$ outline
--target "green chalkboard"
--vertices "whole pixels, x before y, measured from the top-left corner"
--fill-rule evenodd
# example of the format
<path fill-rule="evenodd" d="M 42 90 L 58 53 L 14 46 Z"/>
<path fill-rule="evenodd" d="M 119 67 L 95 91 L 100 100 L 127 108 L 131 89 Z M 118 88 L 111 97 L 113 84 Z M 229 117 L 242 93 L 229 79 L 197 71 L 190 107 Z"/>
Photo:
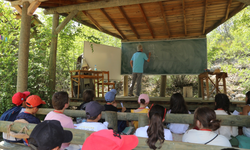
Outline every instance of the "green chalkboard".
<path fill-rule="evenodd" d="M 122 43 L 121 69 L 121 75 L 128 74 L 132 74 L 132 69 L 130 65 L 130 61 L 133 55 L 137 50 L 137 45 L 141 44 L 143 47 L 143 51 L 148 55 L 149 52 L 151 52 L 151 59 L 149 63 L 145 61 L 144 66 L 144 74 L 199 74 L 203 72 L 207 67 L 207 50 L 206 38 L 200 39 L 179 40 L 167 41 L 162 41 L 140 42 L 126 42 Z"/>

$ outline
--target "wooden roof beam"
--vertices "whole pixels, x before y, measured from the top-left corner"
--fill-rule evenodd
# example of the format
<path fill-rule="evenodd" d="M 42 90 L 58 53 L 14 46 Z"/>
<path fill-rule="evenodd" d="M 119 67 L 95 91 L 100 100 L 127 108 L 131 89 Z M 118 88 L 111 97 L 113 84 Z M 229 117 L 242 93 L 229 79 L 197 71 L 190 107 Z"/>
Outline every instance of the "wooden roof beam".
<path fill-rule="evenodd" d="M 187 31 L 186 18 L 185 5 L 185 0 L 182 0 L 183 13 L 184 23 L 185 35 L 187 35 Z"/>
<path fill-rule="evenodd" d="M 99 31 L 97 27 L 92 24 L 79 19 L 77 17 L 73 17 L 75 18 L 71 19 L 82 24 L 89 27 Z M 110 35 L 117 38 L 122 39 L 121 36 L 113 33 L 104 29 L 102 32 Z"/>
<path fill-rule="evenodd" d="M 117 7 L 119 6 L 132 5 L 145 3 L 149 3 L 162 1 L 164 0 L 107 0 L 109 1 L 105 0 L 106 1 L 101 0 L 103 1 L 98 1 L 86 3 L 72 5 L 56 7 L 57 8 L 48 8 L 44 10 L 44 14 L 52 14 L 56 12 L 61 13 L 65 13 L 70 12 L 74 10 L 78 10 L 81 11 L 85 10 L 90 10 L 104 8 Z"/>
<path fill-rule="evenodd" d="M 76 16 L 79 11 L 77 10 L 72 11 L 65 19 L 64 19 L 60 25 L 59 24 L 55 31 L 55 34 L 58 34 L 67 24 L 74 16 Z"/>
<path fill-rule="evenodd" d="M 203 34 L 205 34 L 206 25 L 207 11 L 208 4 L 207 1 L 209 0 L 205 0 L 205 5 L 204 18 L 203 30 Z"/>
<path fill-rule="evenodd" d="M 103 29 L 100 25 L 90 14 L 85 11 L 82 11 L 89 20 L 101 31 L 103 31 Z"/>
<path fill-rule="evenodd" d="M 17 11 L 21 16 L 22 14 L 22 8 L 18 5 L 14 5 L 16 6 L 13 6 Z"/>
<path fill-rule="evenodd" d="M 31 2 L 29 7 L 28 8 L 27 15 L 32 16 L 33 14 L 39 6 L 41 3 L 42 2 L 38 0 L 34 0 L 36 1 Z"/>
<path fill-rule="evenodd" d="M 159 3 L 161 10 L 162 15 L 164 20 L 165 25 L 169 38 L 171 35 L 170 30 L 166 19 L 165 10 L 163 6 L 163 3 L 160 1 Z"/>
<path fill-rule="evenodd" d="M 115 27 L 115 29 L 121 36 L 123 40 L 126 39 L 125 35 L 119 30 L 112 20 L 109 16 L 102 7 L 100 10 L 102 13 L 107 19 L 109 21 L 113 27 L 114 29 Z"/>
<path fill-rule="evenodd" d="M 232 1 L 233 0 L 229 0 L 227 7 L 226 15 L 225 16 L 225 20 L 229 19 L 228 18 L 228 16 L 229 14 Z"/>
<path fill-rule="evenodd" d="M 238 1 L 245 4 L 250 5 L 250 0 L 236 0 Z"/>
<path fill-rule="evenodd" d="M 130 25 L 131 30 L 133 31 L 137 38 L 137 39 L 141 39 L 140 38 L 134 27 L 133 28 L 132 24 L 126 15 L 124 11 L 120 5 L 118 8 L 121 14 L 123 15 L 124 19 L 126 19 L 126 22 L 127 20 L 129 27 Z"/>
<path fill-rule="evenodd" d="M 13 7 L 17 5 L 23 5 L 24 2 L 29 2 L 31 5 L 31 3 L 37 1 L 42 2 L 49 1 L 47 0 L 15 0 L 17 1 L 12 1 L 11 4 Z"/>
<path fill-rule="evenodd" d="M 153 31 L 149 23 L 144 11 L 141 4 L 138 4 L 139 7 L 144 19 L 151 34 L 152 38 L 155 38 L 153 32 Z"/>
<path fill-rule="evenodd" d="M 241 4 L 240 5 L 240 6 L 234 10 L 234 11 L 230 13 L 227 20 L 224 18 L 215 23 L 214 25 L 206 30 L 206 35 L 208 33 L 219 26 L 220 25 L 225 22 L 236 14 L 247 6 L 247 5 L 243 3 Z"/>

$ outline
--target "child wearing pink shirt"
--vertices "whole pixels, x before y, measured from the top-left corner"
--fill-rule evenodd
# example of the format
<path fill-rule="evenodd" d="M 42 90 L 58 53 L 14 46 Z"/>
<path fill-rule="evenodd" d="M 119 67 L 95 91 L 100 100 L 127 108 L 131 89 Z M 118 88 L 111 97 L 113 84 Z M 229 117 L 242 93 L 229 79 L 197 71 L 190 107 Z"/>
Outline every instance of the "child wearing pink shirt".
<path fill-rule="evenodd" d="M 61 92 L 54 93 L 52 97 L 52 103 L 53 107 L 55 110 L 48 113 L 45 118 L 44 120 L 57 120 L 61 123 L 62 127 L 67 128 L 74 128 L 74 125 L 72 119 L 64 114 L 63 113 L 65 109 L 69 107 L 69 97 L 67 92 L 65 92 L 61 91 Z M 63 143 L 60 150 L 65 150 L 63 149 L 69 146 L 69 143 Z"/>

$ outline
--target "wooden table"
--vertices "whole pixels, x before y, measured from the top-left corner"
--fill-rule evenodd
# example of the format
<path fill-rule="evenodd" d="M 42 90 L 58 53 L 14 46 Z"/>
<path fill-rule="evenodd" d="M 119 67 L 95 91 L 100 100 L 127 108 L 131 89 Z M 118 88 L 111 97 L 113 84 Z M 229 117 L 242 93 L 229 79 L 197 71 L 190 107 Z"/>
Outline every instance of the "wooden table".
<path fill-rule="evenodd" d="M 226 72 L 220 72 L 216 73 L 210 72 L 204 72 L 199 75 L 200 83 L 201 81 L 201 87 L 202 97 L 204 100 L 204 91 L 203 80 L 206 80 L 205 87 L 206 85 L 207 98 L 209 98 L 210 94 L 215 90 L 216 90 L 216 94 L 221 93 L 220 89 L 219 91 L 219 86 L 223 86 L 224 92 L 224 94 L 227 94 L 226 86 L 226 82 L 225 78 L 228 77 Z M 211 91 L 210 93 L 209 91 L 209 80 L 214 87 Z M 210 76 L 213 76 L 214 75 L 216 76 L 216 80 L 215 83 L 211 80 Z M 219 84 L 219 83 L 222 79 L 222 85 Z"/>
<path fill-rule="evenodd" d="M 108 73 L 107 71 L 95 71 L 79 70 L 72 70 L 74 71 L 70 71 L 71 75 L 71 87 L 72 97 L 73 95 L 73 82 L 74 82 L 78 83 L 78 87 L 77 98 L 79 98 L 80 83 L 80 79 L 84 79 L 82 78 L 89 79 L 94 79 L 94 90 L 95 88 L 95 84 L 97 84 L 97 89 L 99 92 L 99 88 L 98 84 L 101 80 L 102 86 L 102 97 L 104 97 L 104 75 Z M 78 75 L 73 75 L 73 73 L 75 73 L 78 72 Z M 85 73 L 89 73 L 87 75 L 83 74 Z M 76 80 L 77 79 L 79 80 Z"/>

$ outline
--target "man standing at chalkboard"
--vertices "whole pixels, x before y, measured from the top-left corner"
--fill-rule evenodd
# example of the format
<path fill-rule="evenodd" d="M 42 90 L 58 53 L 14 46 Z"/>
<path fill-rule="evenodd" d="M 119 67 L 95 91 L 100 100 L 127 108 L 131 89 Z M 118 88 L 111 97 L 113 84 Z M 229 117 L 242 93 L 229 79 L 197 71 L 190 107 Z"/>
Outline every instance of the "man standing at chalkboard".
<path fill-rule="evenodd" d="M 132 68 L 133 71 L 132 76 L 133 76 L 132 79 L 132 85 L 129 89 L 129 96 L 134 96 L 133 93 L 133 88 L 135 84 L 136 81 L 137 83 L 137 87 L 136 96 L 137 98 L 140 94 L 141 88 L 141 82 L 143 71 L 144 61 L 146 60 L 148 63 L 150 60 L 151 53 L 149 51 L 148 58 L 147 56 L 143 51 L 142 45 L 138 45 L 137 48 L 137 52 L 133 54 L 133 55 L 131 59 L 130 64 Z"/>

